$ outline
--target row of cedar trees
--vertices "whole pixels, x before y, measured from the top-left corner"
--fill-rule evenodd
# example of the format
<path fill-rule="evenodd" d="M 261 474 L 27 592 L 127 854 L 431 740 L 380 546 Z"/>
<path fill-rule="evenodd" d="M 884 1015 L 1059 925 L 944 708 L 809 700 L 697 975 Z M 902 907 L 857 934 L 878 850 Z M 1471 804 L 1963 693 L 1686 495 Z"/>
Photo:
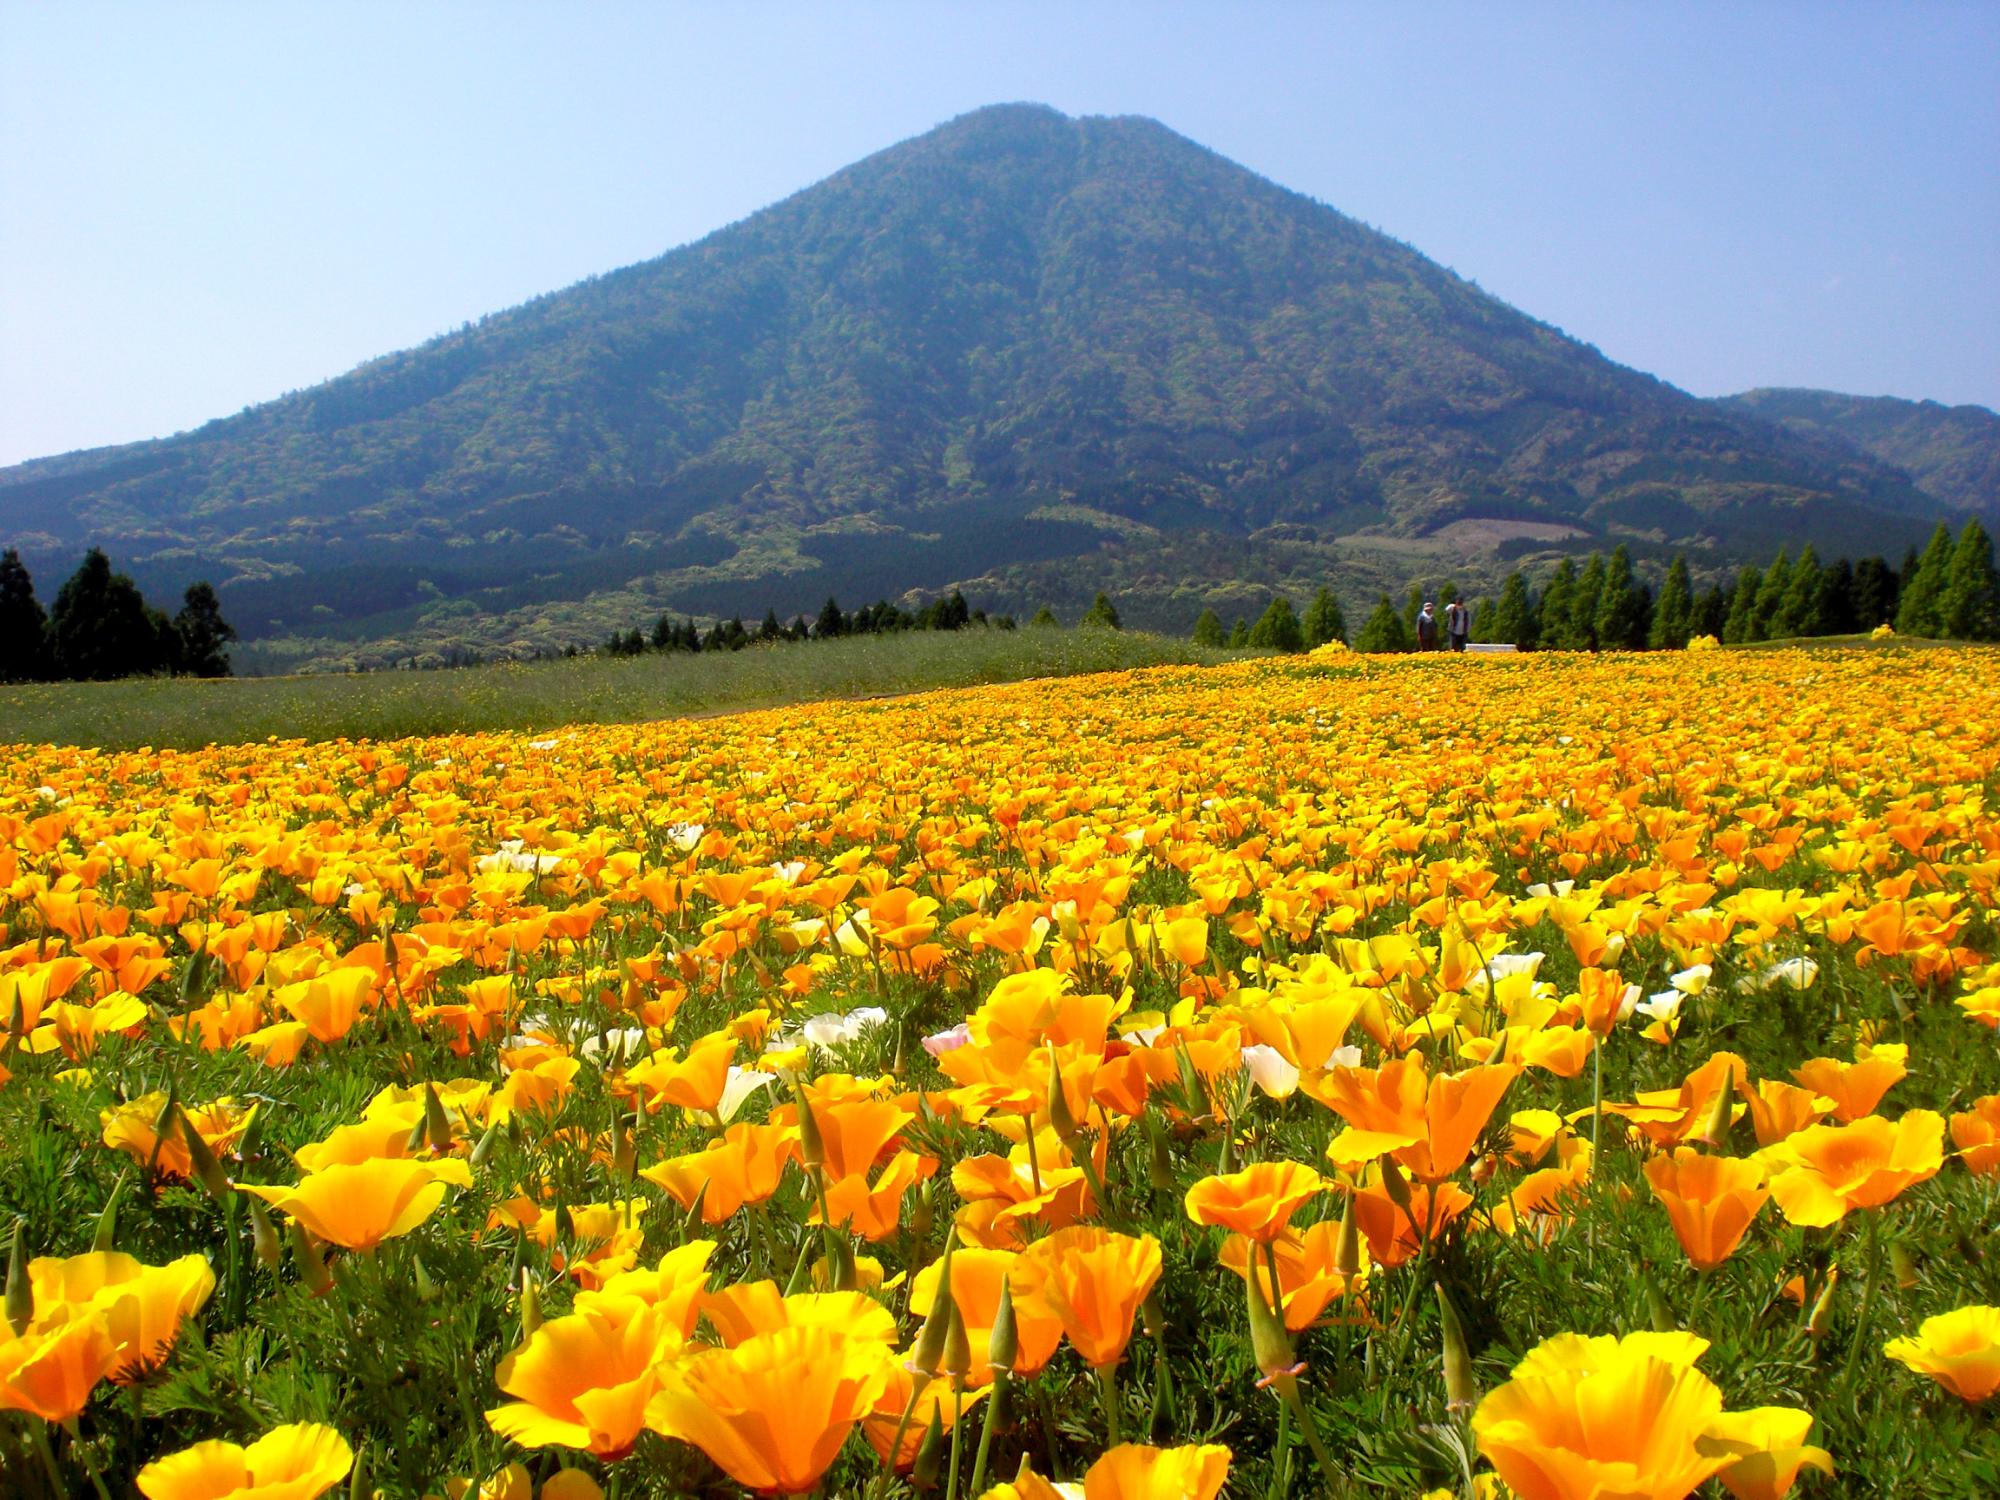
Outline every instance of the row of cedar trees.
<path fill-rule="evenodd" d="M 738 617 L 715 623 L 704 633 L 692 619 L 677 621 L 662 613 L 649 634 L 636 628 L 612 635 L 601 650 L 610 655 L 635 656 L 649 652 L 695 652 L 742 649 L 752 644 L 788 642 L 856 635 L 880 635 L 914 631 L 956 631 L 975 624 L 1010 630 L 1017 624 L 1011 615 L 989 616 L 983 609 L 971 610 L 961 592 L 950 593 L 911 612 L 886 600 L 846 613 L 831 596 L 811 623 L 802 614 L 785 626 L 773 611 L 768 611 L 760 627 L 753 630 Z"/>
<path fill-rule="evenodd" d="M 36 595 L 31 575 L 14 548 L 0 554 L 0 682 L 46 681 L 99 681 L 158 674 L 217 677 L 232 673 L 227 647 L 238 635 L 221 614 L 215 591 L 206 581 L 188 587 L 180 611 L 172 617 L 147 603 L 129 575 L 114 572 L 104 551 L 93 547 L 73 574 L 62 585 L 46 613 Z"/>
<path fill-rule="evenodd" d="M 1991 540 L 1978 520 L 1970 520 L 1956 536 L 1941 522 L 1921 554 L 1912 548 L 1897 570 L 1877 556 L 1822 566 L 1809 543 L 1794 560 L 1781 551 L 1767 567 L 1752 567 L 1696 593 L 1684 557 L 1675 556 L 1657 593 L 1636 575 L 1624 545 L 1606 557 L 1594 552 L 1581 568 L 1564 558 L 1537 594 L 1519 569 L 1506 578 L 1498 597 L 1485 596 L 1474 610 L 1472 640 L 1512 644 L 1520 649 L 1595 650 L 1679 649 L 1699 635 L 1730 643 L 1854 634 L 1888 623 L 1899 634 L 1940 639 L 2000 641 L 2000 587 Z M 1228 633 L 1212 610 L 1205 610 L 1193 630 L 1196 643 L 1299 652 L 1337 639 L 1369 653 L 1415 650 L 1417 616 L 1426 597 L 1434 602 L 1442 631 L 1442 609 L 1459 594 L 1449 581 L 1432 593 L 1414 584 L 1400 612 L 1385 594 L 1351 641 L 1341 607 L 1330 591 L 1322 588 L 1301 618 L 1281 595 L 1253 625 L 1240 618 Z"/>

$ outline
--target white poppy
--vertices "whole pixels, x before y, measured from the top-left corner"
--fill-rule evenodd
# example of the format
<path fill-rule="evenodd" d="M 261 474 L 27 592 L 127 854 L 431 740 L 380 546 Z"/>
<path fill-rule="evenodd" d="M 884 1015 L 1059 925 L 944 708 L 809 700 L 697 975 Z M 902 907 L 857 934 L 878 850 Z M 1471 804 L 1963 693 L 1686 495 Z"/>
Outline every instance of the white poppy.
<path fill-rule="evenodd" d="M 805 1020 L 803 1034 L 807 1043 L 829 1052 L 857 1040 L 864 1032 L 888 1022 L 887 1012 L 879 1007 L 862 1007 L 841 1015 L 823 1013 Z"/>
<path fill-rule="evenodd" d="M 724 1123 L 732 1120 L 745 1102 L 756 1093 L 778 1081 L 775 1073 L 732 1065 L 728 1071 L 717 1107 L 717 1114 Z"/>
<path fill-rule="evenodd" d="M 1295 1091 L 1300 1074 L 1298 1069 L 1273 1047 L 1265 1044 L 1255 1044 L 1242 1048 L 1242 1058 L 1254 1085 L 1268 1097 L 1281 1099 L 1288 1097 Z"/>

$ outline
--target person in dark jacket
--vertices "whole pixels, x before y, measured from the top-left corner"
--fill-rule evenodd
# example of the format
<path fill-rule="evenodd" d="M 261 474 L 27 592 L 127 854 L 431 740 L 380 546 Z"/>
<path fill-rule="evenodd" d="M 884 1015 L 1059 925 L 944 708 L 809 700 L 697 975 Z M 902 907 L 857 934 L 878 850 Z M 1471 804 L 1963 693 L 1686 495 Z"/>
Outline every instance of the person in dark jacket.
<path fill-rule="evenodd" d="M 1455 652 L 1463 652 L 1468 644 L 1471 626 L 1471 610 L 1462 600 L 1454 599 L 1445 609 L 1446 632 L 1450 649 Z"/>

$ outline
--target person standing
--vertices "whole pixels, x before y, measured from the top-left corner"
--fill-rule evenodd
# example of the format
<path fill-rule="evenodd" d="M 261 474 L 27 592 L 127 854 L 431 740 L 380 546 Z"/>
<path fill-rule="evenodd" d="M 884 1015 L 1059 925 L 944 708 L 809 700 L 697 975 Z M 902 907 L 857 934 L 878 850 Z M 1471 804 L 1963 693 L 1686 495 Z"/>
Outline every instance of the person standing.
<path fill-rule="evenodd" d="M 1417 642 L 1419 651 L 1432 651 L 1438 648 L 1438 623 L 1433 611 L 1433 602 L 1426 599 L 1417 618 L 1416 625 Z"/>
<path fill-rule="evenodd" d="M 1451 651 L 1463 652 L 1468 644 L 1471 625 L 1471 611 L 1462 599 L 1454 599 L 1447 607 L 1445 613 L 1446 630 Z"/>

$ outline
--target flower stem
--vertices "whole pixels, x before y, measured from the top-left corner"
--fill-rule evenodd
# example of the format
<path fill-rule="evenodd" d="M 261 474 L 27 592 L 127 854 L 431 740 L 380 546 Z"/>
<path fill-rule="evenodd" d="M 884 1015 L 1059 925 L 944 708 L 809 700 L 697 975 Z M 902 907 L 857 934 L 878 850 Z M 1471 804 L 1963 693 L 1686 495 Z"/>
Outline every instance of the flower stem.
<path fill-rule="evenodd" d="M 53 1494 L 60 1500 L 68 1500 L 69 1492 L 58 1468 L 47 1435 L 48 1423 L 44 1420 L 30 1419 L 29 1427 L 31 1438 L 48 1478 Z"/>
<path fill-rule="evenodd" d="M 969 1492 L 975 1496 L 983 1494 L 992 1440 L 998 1423 L 999 1409 L 1007 1398 L 1009 1384 L 1013 1378 L 1011 1372 L 1001 1367 L 995 1367 L 983 1415 L 981 1438 L 975 1456 Z"/>
<path fill-rule="evenodd" d="M 1280 1399 L 1278 1426 L 1272 1458 L 1272 1470 L 1268 1493 L 1272 1500 L 1279 1500 L 1286 1492 L 1286 1470 L 1290 1444 L 1290 1421 L 1291 1403 Z"/>
<path fill-rule="evenodd" d="M 1116 1378 L 1116 1368 L 1113 1363 L 1098 1367 L 1096 1372 L 1102 1409 L 1106 1421 L 1109 1446 L 1116 1447 L 1123 1441 L 1118 1409 L 1119 1399 Z"/>
<path fill-rule="evenodd" d="M 1878 1276 L 1880 1211 L 1866 1211 L 1864 1277 L 1861 1301 L 1857 1314 L 1855 1330 L 1842 1377 L 1843 1392 L 1850 1389 L 1858 1373 L 1862 1349 L 1868 1340 L 1872 1309 Z"/>
<path fill-rule="evenodd" d="M 1341 1475 L 1325 1446 L 1313 1416 L 1298 1392 L 1296 1378 L 1289 1378 L 1276 1385 L 1281 1397 L 1292 1411 L 1320 1470 L 1329 1495 L 1340 1494 L 1343 1488 Z"/>
<path fill-rule="evenodd" d="M 963 1432 L 963 1380 L 955 1377 L 953 1381 L 953 1419 L 945 1500 L 955 1500 L 958 1490 Z"/>

